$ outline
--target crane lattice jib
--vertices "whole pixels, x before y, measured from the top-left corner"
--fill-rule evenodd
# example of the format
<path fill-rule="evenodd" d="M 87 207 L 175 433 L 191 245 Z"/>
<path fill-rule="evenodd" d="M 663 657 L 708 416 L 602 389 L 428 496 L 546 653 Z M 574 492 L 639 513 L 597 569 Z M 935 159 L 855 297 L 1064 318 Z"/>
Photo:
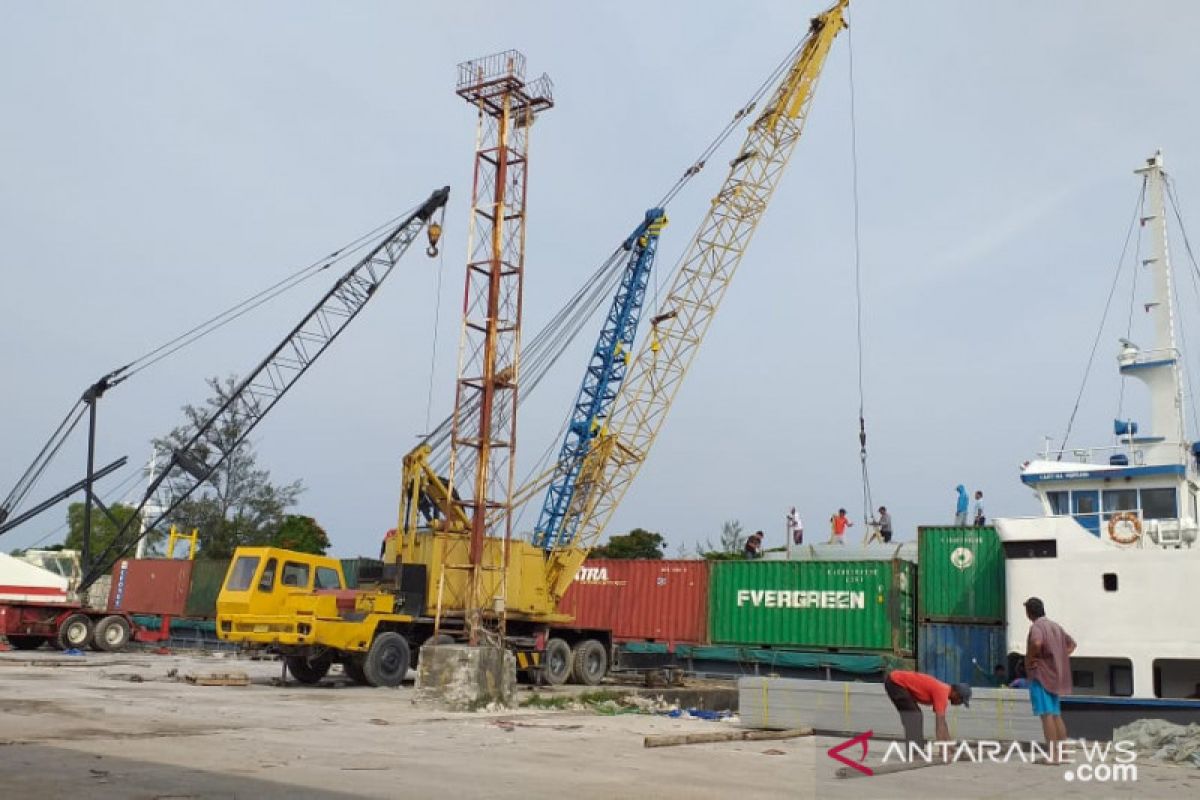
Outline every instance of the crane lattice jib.
<path fill-rule="evenodd" d="M 590 360 L 569 421 L 560 453 L 534 534 L 533 543 L 548 550 L 569 544 L 573 539 L 579 516 L 567 516 L 582 464 L 596 436 L 604 430 L 606 418 L 626 375 L 660 235 L 667 222 L 663 208 L 652 208 L 623 245 L 629 253 L 624 271 Z"/>
<path fill-rule="evenodd" d="M 681 263 L 667 297 L 655 318 L 659 320 L 654 341 L 644 341 L 610 416 L 608 428 L 616 442 L 588 497 L 576 497 L 571 513 L 580 515 L 574 546 L 586 550 L 596 542 L 642 464 L 660 428 L 799 139 L 820 73 L 834 39 L 845 25 L 844 16 L 847 0 L 843 0 L 813 20 L 810 32 L 771 101 L 750 127 L 744 144 L 730 164 L 729 173 Z M 564 575 L 554 584 L 563 588 L 573 575 Z"/>
<path fill-rule="evenodd" d="M 291 332 L 239 383 L 217 410 L 198 426 L 185 445 L 163 457 L 168 460 L 156 471 L 158 476 L 147 488 L 144 498 L 104 552 L 91 564 L 86 566 L 78 591 L 81 595 L 101 575 L 100 566 L 128 553 L 140 538 L 150 532 L 206 481 L 249 434 L 261 420 L 365 306 L 419 234 L 448 201 L 449 186 L 436 191 L 353 267 L 343 274 Z M 225 452 L 218 452 L 212 462 L 204 461 L 197 450 L 207 432 L 220 425 L 237 425 L 240 436 Z M 169 497 L 158 515 L 147 519 L 140 535 L 134 528 L 148 502 L 164 483 Z"/>

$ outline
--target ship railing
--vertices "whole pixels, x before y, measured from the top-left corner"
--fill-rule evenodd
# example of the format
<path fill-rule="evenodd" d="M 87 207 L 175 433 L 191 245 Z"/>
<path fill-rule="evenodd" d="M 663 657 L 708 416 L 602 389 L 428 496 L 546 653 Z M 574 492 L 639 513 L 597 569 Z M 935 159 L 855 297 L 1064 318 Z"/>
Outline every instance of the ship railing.
<path fill-rule="evenodd" d="M 1131 463 L 1140 456 L 1139 450 L 1131 453 L 1129 445 L 1125 444 L 1063 449 L 1051 449 L 1048 445 L 1041 454 L 1044 460 L 1071 463 L 1100 464 L 1108 465 L 1111 455 L 1122 454 L 1132 456 Z"/>
<path fill-rule="evenodd" d="M 1123 465 L 1114 465 L 1110 459 L 1115 455 L 1126 455 L 1129 466 L 1143 466 L 1146 462 L 1146 448 L 1178 447 L 1182 455 L 1186 450 L 1185 444 L 1180 442 L 1152 441 L 1137 442 L 1135 436 L 1135 441 L 1103 446 L 1092 446 L 1079 448 L 1051 449 L 1048 445 L 1040 455 L 1043 460 L 1054 462 L 1108 466 L 1125 466 Z"/>
<path fill-rule="evenodd" d="M 1180 360 L 1180 351 L 1176 348 L 1158 348 L 1160 349 L 1130 351 L 1126 354 L 1119 355 L 1119 362 L 1121 366 L 1141 365 Z"/>

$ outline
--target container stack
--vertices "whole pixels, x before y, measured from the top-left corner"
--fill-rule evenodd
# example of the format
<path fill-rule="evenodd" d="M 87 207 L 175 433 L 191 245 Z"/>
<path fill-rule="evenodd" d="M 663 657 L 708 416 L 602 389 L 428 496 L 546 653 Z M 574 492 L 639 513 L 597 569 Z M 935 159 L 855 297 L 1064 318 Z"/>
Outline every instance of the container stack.
<path fill-rule="evenodd" d="M 994 528 L 986 527 L 921 527 L 918 531 L 920 576 L 918 592 L 918 662 L 920 670 L 946 682 L 966 682 L 976 686 L 995 686 L 998 682 L 994 674 L 995 665 L 1006 665 L 1005 606 L 1005 569 L 1002 546 Z"/>

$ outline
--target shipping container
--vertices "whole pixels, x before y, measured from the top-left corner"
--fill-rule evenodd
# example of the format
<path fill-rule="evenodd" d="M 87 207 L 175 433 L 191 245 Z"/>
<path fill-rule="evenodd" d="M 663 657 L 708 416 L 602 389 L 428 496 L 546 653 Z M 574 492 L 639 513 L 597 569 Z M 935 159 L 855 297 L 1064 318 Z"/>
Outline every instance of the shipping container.
<path fill-rule="evenodd" d="M 184 615 L 194 561 L 179 559 L 122 559 L 113 566 L 112 583 L 109 599 L 109 609 L 128 613 L 152 614 L 178 616 Z"/>
<path fill-rule="evenodd" d="M 921 621 L 972 622 L 990 624 L 1005 623 L 1005 572 L 1002 548 L 995 529 L 990 527 L 920 527 L 918 532 L 920 577 L 918 596 L 918 614 Z"/>
<path fill-rule="evenodd" d="M 975 686 L 996 686 L 1000 683 L 994 677 L 994 667 L 1007 665 L 1005 625 L 985 625 L 961 623 L 922 623 L 919 627 L 918 638 L 919 642 L 918 669 L 947 683 L 965 682 Z"/>
<path fill-rule="evenodd" d="M 378 559 L 363 557 L 341 559 L 341 564 L 344 577 L 346 581 L 346 588 L 358 588 L 360 584 L 378 583 L 382 581 L 384 562 Z"/>
<path fill-rule="evenodd" d="M 592 559 L 584 563 L 559 605 L 559 612 L 573 616 L 577 627 L 611 631 L 615 641 L 639 641 L 698 644 L 706 642 L 709 562 L 698 560 L 646 560 Z"/>
<path fill-rule="evenodd" d="M 213 559 L 197 559 L 193 563 L 189 589 L 185 606 L 185 612 L 188 617 L 200 619 L 213 619 L 216 615 L 216 602 L 224 581 L 230 562 L 229 560 Z"/>
<path fill-rule="evenodd" d="M 915 654 L 914 564 L 901 560 L 879 561 L 732 561 L 712 563 L 710 579 L 710 641 L 722 644 L 749 644 L 806 649 L 887 652 L 904 657 Z"/>

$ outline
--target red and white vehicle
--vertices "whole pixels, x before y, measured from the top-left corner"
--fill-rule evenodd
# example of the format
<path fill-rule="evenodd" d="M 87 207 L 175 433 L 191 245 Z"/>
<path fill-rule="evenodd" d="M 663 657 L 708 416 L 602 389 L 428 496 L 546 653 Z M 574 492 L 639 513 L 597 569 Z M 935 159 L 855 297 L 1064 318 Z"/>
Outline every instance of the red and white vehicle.
<path fill-rule="evenodd" d="M 104 651 L 120 651 L 134 636 L 134 623 L 127 614 L 111 612 L 103 607 L 95 608 L 74 598 L 70 577 L 9 555 L 0 554 L 0 633 L 14 649 L 33 650 L 45 644 L 64 650 L 93 648 Z"/>

